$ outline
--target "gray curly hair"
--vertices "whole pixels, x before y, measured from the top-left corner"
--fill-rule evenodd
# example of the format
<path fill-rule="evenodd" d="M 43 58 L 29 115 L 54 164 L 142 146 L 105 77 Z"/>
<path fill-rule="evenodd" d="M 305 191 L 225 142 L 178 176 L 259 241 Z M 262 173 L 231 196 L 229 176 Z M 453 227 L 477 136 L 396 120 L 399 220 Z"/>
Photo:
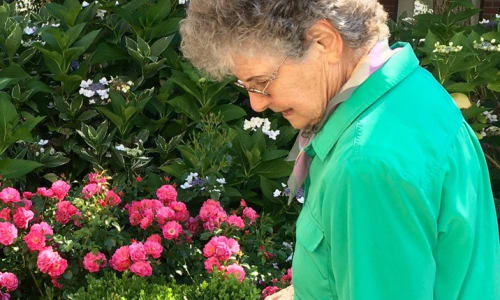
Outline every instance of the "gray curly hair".
<path fill-rule="evenodd" d="M 244 51 L 248 53 L 262 52 L 286 55 L 292 58 L 299 58 L 303 57 L 308 47 L 304 40 L 305 33 L 317 20 L 326 19 L 338 30 L 345 43 L 352 49 L 362 49 L 372 42 L 389 36 L 389 30 L 386 24 L 387 14 L 380 3 L 375 0 L 197 0 L 191 0 L 187 9 L 187 17 L 180 22 L 180 32 L 182 37 L 181 50 L 186 58 L 192 62 L 194 66 L 215 79 L 219 80 L 231 74 L 233 64 L 232 59 L 232 54 Z"/>

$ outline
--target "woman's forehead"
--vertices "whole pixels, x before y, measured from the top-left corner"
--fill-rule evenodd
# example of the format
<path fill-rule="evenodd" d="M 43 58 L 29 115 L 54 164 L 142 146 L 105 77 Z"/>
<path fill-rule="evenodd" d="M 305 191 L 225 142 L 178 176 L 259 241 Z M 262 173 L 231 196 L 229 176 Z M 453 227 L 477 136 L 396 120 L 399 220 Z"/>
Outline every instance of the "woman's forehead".
<path fill-rule="evenodd" d="M 232 56 L 233 64 L 233 74 L 238 78 L 245 81 L 247 79 L 254 76 L 266 75 L 270 75 L 277 67 L 280 62 L 280 58 L 276 57 L 276 56 L 264 53 L 260 55 L 256 53 L 251 54 L 245 53 L 239 53 Z"/>

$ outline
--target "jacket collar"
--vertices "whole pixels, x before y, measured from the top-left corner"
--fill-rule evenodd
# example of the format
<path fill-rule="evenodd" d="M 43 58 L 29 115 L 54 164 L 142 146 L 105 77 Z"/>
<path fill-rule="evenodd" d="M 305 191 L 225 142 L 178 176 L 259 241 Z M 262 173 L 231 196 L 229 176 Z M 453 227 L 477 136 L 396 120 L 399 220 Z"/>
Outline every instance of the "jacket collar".
<path fill-rule="evenodd" d="M 357 118 L 361 114 L 377 101 L 385 93 L 404 79 L 418 67 L 419 62 L 411 47 L 408 43 L 399 42 L 392 45 L 391 49 L 402 48 L 396 53 L 379 69 L 375 72 L 355 90 L 349 99 L 341 103 L 317 135 L 305 149 L 308 156 L 313 157 L 316 155 L 322 160 L 326 158 L 328 154 L 335 145 L 342 134 Z"/>

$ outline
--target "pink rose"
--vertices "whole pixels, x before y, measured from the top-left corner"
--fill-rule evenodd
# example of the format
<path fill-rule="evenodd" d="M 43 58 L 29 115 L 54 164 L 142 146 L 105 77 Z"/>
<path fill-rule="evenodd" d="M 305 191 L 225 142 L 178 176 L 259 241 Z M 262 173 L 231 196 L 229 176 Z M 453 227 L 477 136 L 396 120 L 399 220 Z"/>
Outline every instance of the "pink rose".
<path fill-rule="evenodd" d="M 129 246 L 123 246 L 119 248 L 118 248 L 113 255 L 109 263 L 111 268 L 112 268 L 117 271 L 123 272 L 127 270 L 130 266 L 131 262 L 130 263 Z"/>
<path fill-rule="evenodd" d="M 230 264 L 226 269 L 225 273 L 228 274 L 232 274 L 235 278 L 241 282 L 244 280 L 245 276 L 245 272 L 243 268 L 240 265 L 236 264 Z"/>
<path fill-rule="evenodd" d="M 12 244 L 15 238 L 17 238 L 18 232 L 16 227 L 12 224 L 8 222 L 0 222 L 0 243 L 6 246 L 8 246 Z"/>
<path fill-rule="evenodd" d="M 148 239 L 144 244 L 145 253 L 151 256 L 155 259 L 156 259 L 160 258 L 163 250 L 162 244 L 152 240 L 150 240 Z"/>
<path fill-rule="evenodd" d="M 262 294 L 264 298 L 271 295 L 275 293 L 279 290 L 279 288 L 275 286 L 269 286 L 265 288 L 264 288 L 262 292 Z"/>
<path fill-rule="evenodd" d="M 32 199 L 30 198 L 36 194 L 28 191 L 26 191 L 22 193 L 23 198 L 25 198 L 29 200 L 30 199 Z"/>
<path fill-rule="evenodd" d="M 139 262 L 134 262 L 130 268 L 130 271 L 135 274 L 141 277 L 148 277 L 152 275 L 152 268 L 149 262 L 147 261 L 137 261 Z"/>
<path fill-rule="evenodd" d="M 11 220 L 11 214 L 10 216 L 11 211 L 10 208 L 3 208 L 0 212 L 0 219 L 2 219 L 7 222 Z"/>
<path fill-rule="evenodd" d="M 0 193 L 0 198 L 5 204 L 18 202 L 21 200 L 19 191 L 17 189 L 10 187 L 5 187 Z"/>
<path fill-rule="evenodd" d="M 37 260 L 37 265 L 41 273 L 45 273 L 52 277 L 58 277 L 62 275 L 65 271 L 67 267 L 67 260 L 63 258 L 56 252 L 52 250 L 52 247 L 47 247 L 38 253 Z"/>
<path fill-rule="evenodd" d="M 151 241 L 156 242 L 161 244 L 161 240 L 162 242 L 160 235 L 158 234 L 153 234 L 147 238 L 147 241 Z"/>
<path fill-rule="evenodd" d="M 105 200 L 108 205 L 111 206 L 116 206 L 120 204 L 121 202 L 121 198 L 116 194 L 114 190 L 108 190 L 108 191 L 106 194 Z"/>
<path fill-rule="evenodd" d="M 173 201 L 176 201 L 177 196 L 177 192 L 174 186 L 172 185 L 162 185 L 156 192 L 157 198 L 163 202 L 163 203 L 167 204 Z"/>
<path fill-rule="evenodd" d="M 69 201 L 61 201 L 56 204 L 57 208 L 57 210 L 55 216 L 55 220 L 59 223 L 64 224 L 68 223 L 73 216 L 78 216 L 81 214 L 80 213 L 76 207 L 72 205 Z"/>
<path fill-rule="evenodd" d="M 186 223 L 186 226 L 189 231 L 194 235 L 196 234 L 199 228 L 199 216 L 195 216 L 197 217 L 189 217 L 189 218 Z"/>
<path fill-rule="evenodd" d="M 240 202 L 240 206 L 243 207 L 247 207 L 247 205 L 244 199 L 241 199 Z"/>
<path fill-rule="evenodd" d="M 227 214 L 220 205 L 220 202 L 209 199 L 204 202 L 200 210 L 199 216 L 203 222 L 203 228 L 208 231 L 213 232 L 214 229 L 219 228 L 222 223 L 227 219 Z"/>
<path fill-rule="evenodd" d="M 163 225 L 162 230 L 164 238 L 168 240 L 175 239 L 177 239 L 179 235 L 182 231 L 182 226 L 176 221 L 170 221 Z"/>
<path fill-rule="evenodd" d="M 14 223 L 18 228 L 22 229 L 26 229 L 28 225 L 29 221 L 33 220 L 34 214 L 31 210 L 28 210 L 23 207 L 17 207 L 15 213 L 13 217 Z"/>
<path fill-rule="evenodd" d="M 70 189 L 70 185 L 64 181 L 63 180 L 59 180 L 57 181 L 56 181 L 52 184 L 51 189 L 53 192 L 55 197 L 60 201 L 64 200 L 67 194 Z"/>
<path fill-rule="evenodd" d="M 4 272 L 6 273 L 0 273 L 0 286 L 10 292 L 12 292 L 16 290 L 18 286 L 18 280 L 15 274 L 8 272 Z"/>
<path fill-rule="evenodd" d="M 166 222 L 174 219 L 175 215 L 175 211 L 169 207 L 164 206 L 159 209 L 158 210 L 156 215 L 158 224 L 161 225 L 165 224 Z"/>
<path fill-rule="evenodd" d="M 243 216 L 244 216 L 250 220 L 250 224 L 252 224 L 259 216 L 256 212 L 255 210 L 250 207 L 246 207 L 243 211 Z"/>
<path fill-rule="evenodd" d="M 104 268 L 106 265 L 106 258 L 104 254 L 100 252 L 95 253 L 94 255 L 91 251 L 84 256 L 83 265 L 86 270 L 92 273 L 97 272 L 98 272 L 100 268 Z"/>
<path fill-rule="evenodd" d="M 219 262 L 217 258 L 213 257 L 209 257 L 209 258 L 205 260 L 204 265 L 205 269 L 210 275 L 213 271 L 213 267 L 216 267 L 220 272 L 222 269 L 222 267 Z"/>
<path fill-rule="evenodd" d="M 130 257 L 133 262 L 143 261 L 146 260 L 146 251 L 145 251 L 143 243 L 139 242 L 133 242 L 129 247 L 129 251 Z"/>
<path fill-rule="evenodd" d="M 40 196 L 46 197 L 50 198 L 54 196 L 54 192 L 50 189 L 46 189 L 45 187 L 39 187 L 37 190 L 37 194 Z"/>
<path fill-rule="evenodd" d="M 228 217 L 226 221 L 229 225 L 236 227 L 240 229 L 244 229 L 245 224 L 244 223 L 243 219 L 241 217 L 234 215 L 232 215 Z"/>

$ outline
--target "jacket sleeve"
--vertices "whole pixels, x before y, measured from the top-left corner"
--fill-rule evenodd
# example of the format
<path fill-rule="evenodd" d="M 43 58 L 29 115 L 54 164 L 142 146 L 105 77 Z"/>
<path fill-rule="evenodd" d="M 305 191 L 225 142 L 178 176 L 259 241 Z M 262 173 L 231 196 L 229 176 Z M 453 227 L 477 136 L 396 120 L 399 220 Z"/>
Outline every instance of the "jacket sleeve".
<path fill-rule="evenodd" d="M 430 202 L 423 178 L 412 178 L 394 163 L 375 158 L 357 158 L 348 160 L 341 168 L 334 170 L 335 174 L 324 195 L 329 199 L 325 203 L 323 209 L 329 211 L 326 235 L 330 238 L 332 266 L 337 288 L 339 300 L 351 300 L 432 299 L 436 266 L 433 256 L 433 248 L 436 243 L 436 215 L 437 207 Z"/>

